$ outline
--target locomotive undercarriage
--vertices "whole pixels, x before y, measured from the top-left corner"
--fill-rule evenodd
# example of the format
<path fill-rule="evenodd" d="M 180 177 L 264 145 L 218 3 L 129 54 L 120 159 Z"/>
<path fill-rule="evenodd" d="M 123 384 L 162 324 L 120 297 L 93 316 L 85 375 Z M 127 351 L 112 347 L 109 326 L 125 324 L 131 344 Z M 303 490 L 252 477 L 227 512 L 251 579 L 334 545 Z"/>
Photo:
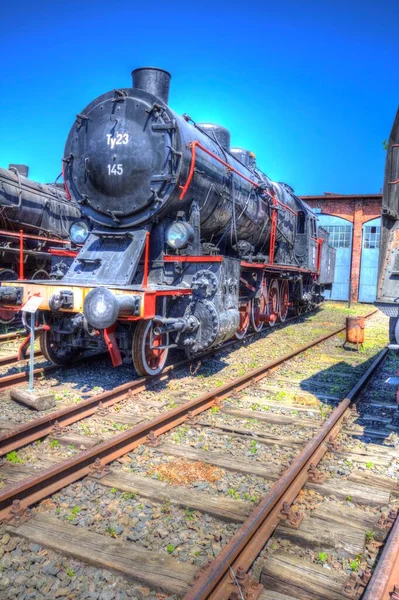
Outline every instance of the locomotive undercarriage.
<path fill-rule="evenodd" d="M 89 325 L 84 312 L 74 313 L 46 310 L 40 311 L 41 349 L 45 357 L 53 363 L 63 365 L 88 355 L 109 352 L 114 366 L 132 361 L 135 369 L 139 375 L 158 374 L 165 367 L 170 349 L 180 349 L 189 357 L 193 357 L 234 337 L 241 340 L 251 331 L 260 332 L 264 326 L 272 327 L 278 322 L 284 322 L 289 315 L 301 314 L 319 305 L 322 300 L 322 286 L 316 284 L 312 273 L 293 273 L 281 271 L 268 271 L 258 268 L 243 268 L 237 259 L 219 257 L 221 262 L 197 263 L 188 267 L 193 271 L 190 289 L 182 293 L 182 288 L 170 289 L 170 294 L 157 296 L 152 310 L 140 309 L 140 316 L 119 315 L 115 323 L 103 329 L 97 329 Z M 165 269 L 166 276 L 172 272 L 169 264 Z M 91 291 L 105 289 L 94 287 Z"/>

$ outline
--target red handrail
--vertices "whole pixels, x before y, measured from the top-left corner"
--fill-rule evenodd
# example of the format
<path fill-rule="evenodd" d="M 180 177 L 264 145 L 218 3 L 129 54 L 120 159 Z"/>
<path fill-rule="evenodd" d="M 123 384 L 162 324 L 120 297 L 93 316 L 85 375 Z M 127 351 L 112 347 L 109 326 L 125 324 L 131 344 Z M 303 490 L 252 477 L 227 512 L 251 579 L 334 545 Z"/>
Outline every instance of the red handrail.
<path fill-rule="evenodd" d="M 263 190 L 269 197 L 274 199 L 278 204 L 296 216 L 298 215 L 294 210 L 277 199 L 273 197 L 270 193 L 263 189 L 263 185 L 258 182 L 255 182 L 233 167 L 214 153 L 202 145 L 199 141 L 196 140 L 190 144 L 191 152 L 191 159 L 189 171 L 186 183 L 182 186 L 180 186 L 181 192 L 179 200 L 183 200 L 187 192 L 193 178 L 196 160 L 196 147 L 197 147 L 226 167 L 230 171 L 234 173 L 255 187 Z"/>
<path fill-rule="evenodd" d="M 322 247 L 324 242 L 323 238 L 317 238 L 317 247 L 316 266 L 316 270 L 319 271 L 320 271 L 321 263 Z"/>
<path fill-rule="evenodd" d="M 56 238 L 48 238 L 44 236 L 38 236 L 24 233 L 21 229 L 19 233 L 5 230 L 0 230 L 0 236 L 6 236 L 18 238 L 20 239 L 22 234 L 23 239 L 29 239 L 49 242 L 53 243 L 64 244 L 68 241 Z"/>
<path fill-rule="evenodd" d="M 277 232 L 278 213 L 277 208 L 277 200 L 275 197 L 271 196 L 273 204 L 272 209 L 271 221 L 270 238 L 269 260 L 269 264 L 272 265 L 274 264 L 275 251 L 275 247 Z"/>
<path fill-rule="evenodd" d="M 146 234 L 145 250 L 144 263 L 143 285 L 144 289 L 148 287 L 148 283 L 149 263 L 149 248 L 150 232 L 147 231 Z"/>
<path fill-rule="evenodd" d="M 23 234 L 23 230 L 20 230 L 19 234 L 20 244 L 19 242 L 20 257 L 19 274 L 19 278 L 20 280 L 24 280 L 24 261 L 23 242 L 24 238 Z"/>

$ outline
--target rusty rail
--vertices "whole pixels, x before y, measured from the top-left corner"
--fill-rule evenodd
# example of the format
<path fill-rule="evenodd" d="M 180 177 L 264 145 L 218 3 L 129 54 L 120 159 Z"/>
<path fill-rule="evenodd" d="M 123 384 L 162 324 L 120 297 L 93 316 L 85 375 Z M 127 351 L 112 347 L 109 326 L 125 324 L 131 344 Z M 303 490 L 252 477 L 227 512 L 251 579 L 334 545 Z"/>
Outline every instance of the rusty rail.
<path fill-rule="evenodd" d="M 29 370 L 21 371 L 21 372 L 10 375 L 5 376 L 0 378 L 0 390 L 8 389 L 14 386 L 29 380 Z M 34 370 L 34 377 L 53 372 L 61 368 L 60 366 L 56 365 L 46 365 L 48 366 L 39 367 Z"/>
<path fill-rule="evenodd" d="M 25 361 L 29 361 L 29 358 L 19 358 L 17 353 L 16 355 L 12 355 L 0 358 L 0 367 L 8 366 L 16 363 Z M 37 357 L 41 356 L 41 352 L 39 350 L 35 351 L 34 356 Z M 1 383 L 1 378 L 0 380 L 0 385 Z"/>
<path fill-rule="evenodd" d="M 2 334 L 0 336 L 0 343 L 6 342 L 21 337 L 25 337 L 27 333 L 23 330 L 19 331 L 11 332 L 8 333 Z"/>
<path fill-rule="evenodd" d="M 183 600 L 228 600 L 235 586 L 235 582 L 230 576 L 230 568 L 236 571 L 240 568 L 246 573 L 252 564 L 280 521 L 279 516 L 282 511 L 283 505 L 286 501 L 291 505 L 300 491 L 308 480 L 308 472 L 311 464 L 317 465 L 328 449 L 328 442 L 338 435 L 345 417 L 349 414 L 349 406 L 386 356 L 387 349 L 384 349 L 377 357 L 358 382 L 336 408 L 315 437 L 310 441 L 250 515 L 246 521 L 207 569 L 200 576 L 186 595 Z"/>
<path fill-rule="evenodd" d="M 378 562 L 377 566 L 361 600 L 399 600 L 399 516 L 397 516 Z"/>
<path fill-rule="evenodd" d="M 319 338 L 292 352 L 249 372 L 238 378 L 160 415 L 148 422 L 142 423 L 87 450 L 70 459 L 57 464 L 0 491 L 0 519 L 5 518 L 14 500 L 19 500 L 23 509 L 90 473 L 94 465 L 100 462 L 102 467 L 148 441 L 183 423 L 187 420 L 219 403 L 234 391 L 240 391 L 265 377 L 268 371 L 295 356 L 335 335 L 344 329 L 342 327 Z M 29 432 L 29 440 L 36 439 L 43 436 L 43 429 L 39 429 L 42 422 L 48 429 L 50 421 L 54 421 L 54 413 L 42 418 L 21 427 L 19 431 Z M 87 412 L 93 413 L 99 403 L 99 397 L 81 402 Z M 120 396 L 115 400 L 116 389 L 101 395 L 103 404 L 105 395 L 112 395 L 113 403 L 121 400 Z M 65 424 L 71 412 L 68 408 L 58 412 L 58 422 L 62 413 L 67 416 L 63 423 Z M 128 394 L 132 384 L 127 383 L 116 390 L 123 388 L 123 393 Z M 9 440 L 16 433 L 11 431 L 2 436 L 3 441 Z M 145 384 L 143 379 L 137 381 L 137 389 Z M 23 443 L 27 443 L 28 437 L 22 437 Z M 78 404 L 70 408 L 76 410 Z"/>
<path fill-rule="evenodd" d="M 174 365 L 170 365 L 160 374 L 131 381 L 78 403 L 50 413 L 26 423 L 13 429 L 0 434 L 0 456 L 4 455 L 51 433 L 56 421 L 60 427 L 65 427 L 94 414 L 99 407 L 109 407 L 119 402 L 130 395 L 135 395 L 145 390 L 150 386 L 167 378 L 180 369 L 201 357 L 197 357 L 193 360 L 188 359 Z M 267 364 L 252 372 L 251 377 L 255 376 L 259 372 L 266 372 L 284 362 L 314 346 L 345 330 L 345 327 L 340 327 L 306 345 Z M 238 339 L 228 342 L 220 348 L 216 349 L 217 352 L 237 343 Z M 16 383 L 26 379 L 28 375 L 18 374 L 21 378 Z M 204 357 L 216 351 L 214 350 L 200 356 Z M 0 390 L 3 382 L 5 378 L 0 378 Z M 374 311 L 365 317 L 370 317 L 378 311 Z M 14 376 L 10 376 L 12 384 Z"/>
<path fill-rule="evenodd" d="M 173 365 L 169 366 L 161 374 L 150 377 L 145 377 L 129 382 L 71 406 L 53 412 L 33 420 L 0 435 L 0 456 L 51 433 L 53 427 L 56 421 L 60 427 L 65 427 L 94 414 L 99 406 L 109 407 L 119 402 L 130 395 L 135 395 L 146 389 L 150 385 L 168 378 L 176 371 L 190 363 L 189 359 Z M 259 369 L 267 371 L 298 354 L 346 329 L 340 328 L 333 332 L 325 335 L 299 349 L 265 365 Z"/>

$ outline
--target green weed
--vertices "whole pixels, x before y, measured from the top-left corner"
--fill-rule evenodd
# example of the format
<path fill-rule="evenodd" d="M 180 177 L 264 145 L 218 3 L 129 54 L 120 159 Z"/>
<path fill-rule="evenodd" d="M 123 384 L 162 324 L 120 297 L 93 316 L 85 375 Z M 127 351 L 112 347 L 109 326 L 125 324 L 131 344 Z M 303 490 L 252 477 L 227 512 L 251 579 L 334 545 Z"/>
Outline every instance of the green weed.
<path fill-rule="evenodd" d="M 326 553 L 324 552 L 319 552 L 317 560 L 317 562 L 322 563 L 326 563 L 328 558 Z"/>
<path fill-rule="evenodd" d="M 23 464 L 24 462 L 20 457 L 17 452 L 18 451 L 13 451 L 9 453 L 6 456 L 7 461 L 14 463 L 16 463 Z"/>

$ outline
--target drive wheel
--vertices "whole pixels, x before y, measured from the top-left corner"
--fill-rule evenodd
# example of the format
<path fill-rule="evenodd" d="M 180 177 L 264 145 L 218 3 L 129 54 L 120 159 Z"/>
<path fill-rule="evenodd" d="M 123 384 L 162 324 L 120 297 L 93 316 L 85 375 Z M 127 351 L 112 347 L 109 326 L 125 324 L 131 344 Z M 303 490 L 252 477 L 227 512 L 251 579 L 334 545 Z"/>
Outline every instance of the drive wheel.
<path fill-rule="evenodd" d="M 42 331 L 40 338 L 40 348 L 41 352 L 46 359 L 56 365 L 63 366 L 67 365 L 75 361 L 78 357 L 79 351 L 75 349 L 71 349 L 59 342 L 52 339 L 52 330 Z"/>
<path fill-rule="evenodd" d="M 289 284 L 287 280 L 282 280 L 280 288 L 280 305 L 279 316 L 281 322 L 285 322 L 288 313 L 289 305 Z"/>
<path fill-rule="evenodd" d="M 256 332 L 260 332 L 264 325 L 264 321 L 261 317 L 267 313 L 267 286 L 265 277 L 263 277 L 261 283 L 259 291 L 259 295 L 254 298 L 252 303 L 251 318 L 251 323 L 252 329 Z"/>
<path fill-rule="evenodd" d="M 161 346 L 166 346 L 169 342 L 169 334 L 163 334 L 155 335 L 153 331 L 153 320 L 139 322 L 136 327 L 133 335 L 132 350 L 132 355 L 133 365 L 138 375 L 142 376 L 157 375 L 163 370 L 168 356 L 168 348 L 161 348 Z"/>
<path fill-rule="evenodd" d="M 272 280 L 269 288 L 268 301 L 268 312 L 269 318 L 268 323 L 270 327 L 273 327 L 276 323 L 279 312 L 280 303 L 279 298 L 279 288 L 277 280 Z"/>
<path fill-rule="evenodd" d="M 246 304 L 241 305 L 239 308 L 239 316 L 240 320 L 239 322 L 239 326 L 235 334 L 235 337 L 240 340 L 244 338 L 248 330 L 251 318 L 251 309 L 252 303 L 250 299 Z"/>
<path fill-rule="evenodd" d="M 48 280 L 50 277 L 47 271 L 43 269 L 41 269 L 34 272 L 31 278 L 33 280 Z"/>

